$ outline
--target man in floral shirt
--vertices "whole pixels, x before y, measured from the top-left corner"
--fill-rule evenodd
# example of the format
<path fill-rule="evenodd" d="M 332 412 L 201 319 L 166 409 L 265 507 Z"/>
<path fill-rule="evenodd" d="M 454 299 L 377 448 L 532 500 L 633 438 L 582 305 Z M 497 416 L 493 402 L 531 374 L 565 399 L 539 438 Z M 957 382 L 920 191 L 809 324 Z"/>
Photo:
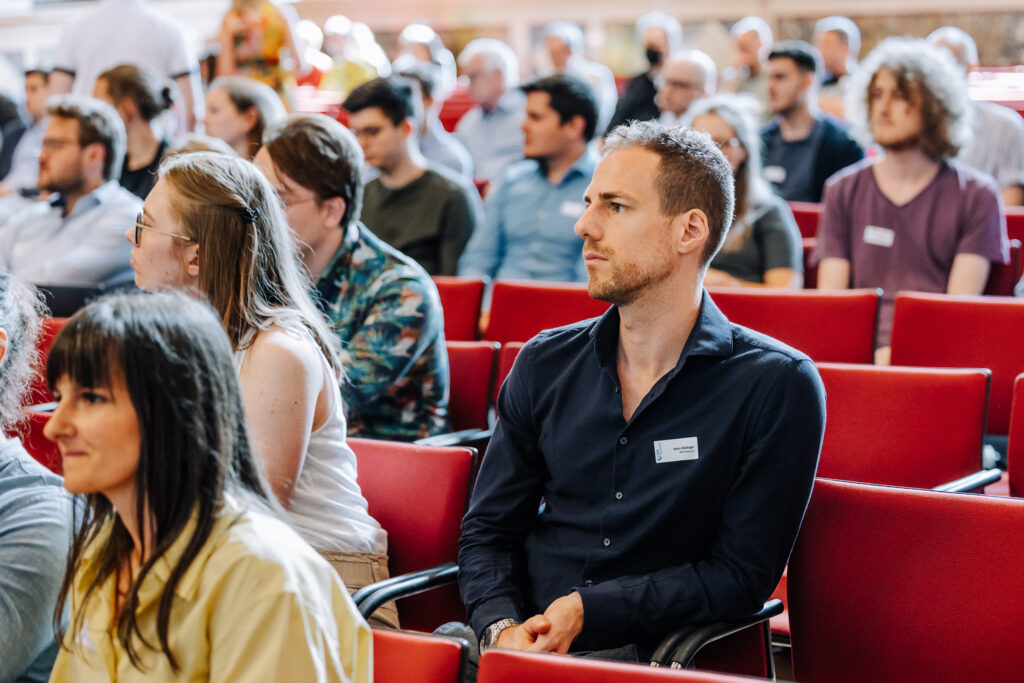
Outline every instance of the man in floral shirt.
<path fill-rule="evenodd" d="M 413 260 L 381 241 L 359 221 L 362 198 L 362 152 L 354 136 L 343 125 L 323 115 L 295 115 L 268 130 L 255 162 L 279 192 L 290 226 L 300 242 L 301 254 L 319 293 L 321 307 L 332 322 L 343 343 L 341 358 L 346 375 L 340 387 L 347 407 L 349 436 L 399 440 L 412 440 L 449 430 L 447 399 L 449 374 L 443 327 L 443 315 L 437 290 L 429 275 Z"/>

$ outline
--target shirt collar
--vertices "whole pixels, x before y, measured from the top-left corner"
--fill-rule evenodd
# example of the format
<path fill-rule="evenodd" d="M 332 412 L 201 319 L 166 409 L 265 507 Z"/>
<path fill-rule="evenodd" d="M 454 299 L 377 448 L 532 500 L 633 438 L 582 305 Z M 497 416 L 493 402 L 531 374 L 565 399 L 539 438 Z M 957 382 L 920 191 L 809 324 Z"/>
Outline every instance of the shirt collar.
<path fill-rule="evenodd" d="M 95 206 L 103 204 L 112 200 L 119 191 L 120 187 L 118 181 L 112 179 L 107 181 L 89 193 L 83 196 L 77 201 L 73 210 L 65 219 Z M 63 209 L 67 205 L 63 195 L 57 194 L 49 200 L 51 207 Z"/>
<path fill-rule="evenodd" d="M 702 300 L 697 320 L 684 347 L 673 373 L 678 372 L 689 356 L 727 356 L 732 353 L 733 345 L 732 329 L 728 320 L 714 303 L 705 288 L 702 294 Z M 602 366 L 613 366 L 616 361 L 620 319 L 617 306 L 612 306 L 590 330 L 590 335 L 593 339 L 595 352 Z"/>

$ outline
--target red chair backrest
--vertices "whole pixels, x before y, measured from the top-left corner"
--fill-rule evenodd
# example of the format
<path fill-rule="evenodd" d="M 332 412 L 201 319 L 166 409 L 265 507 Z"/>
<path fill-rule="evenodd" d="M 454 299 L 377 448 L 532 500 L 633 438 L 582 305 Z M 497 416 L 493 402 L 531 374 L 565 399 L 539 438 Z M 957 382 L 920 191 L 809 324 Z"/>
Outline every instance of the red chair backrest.
<path fill-rule="evenodd" d="M 1008 434 L 1013 380 L 1024 368 L 1024 301 L 1006 297 L 976 297 L 901 293 L 895 299 L 891 361 L 893 365 L 948 367 L 990 368 L 992 372 L 987 431 L 994 434 Z"/>
<path fill-rule="evenodd" d="M 498 355 L 498 361 L 493 393 L 492 401 L 496 403 L 498 394 L 504 382 L 511 370 L 518 355 L 525 342 L 508 342 L 501 345 Z"/>
<path fill-rule="evenodd" d="M 752 679 L 700 671 L 675 670 L 641 665 L 498 649 L 489 649 L 481 655 L 477 683 L 554 683 L 620 683 L 624 681 L 640 683 L 670 683 L 674 681 L 681 683 L 749 683 Z"/>
<path fill-rule="evenodd" d="M 1024 501 L 1011 498 L 944 493 L 818 479 L 789 564 L 788 585 L 793 664 L 795 680 L 837 683 L 871 681 L 1019 681 L 1024 667 L 1024 621 L 1020 617 L 1024 602 L 1024 583 L 1020 579 L 1024 541 Z"/>
<path fill-rule="evenodd" d="M 350 438 L 348 442 L 356 454 L 359 486 L 368 503 L 368 512 L 388 533 L 389 570 L 392 576 L 457 561 L 459 531 L 471 484 L 475 453 L 472 449 L 457 447 L 430 447 L 406 443 Z M 404 628 L 429 631 L 447 621 L 465 620 L 464 610 L 454 585 L 444 587 L 402 600 L 398 604 L 400 620 Z"/>
<path fill-rule="evenodd" d="M 486 341 L 467 342 L 447 342 L 450 376 L 449 414 L 453 430 L 477 428 L 486 428 L 488 423 L 488 413 L 494 367 L 499 344 Z"/>
<path fill-rule="evenodd" d="M 408 683 L 413 680 L 422 683 L 460 683 L 466 648 L 465 643 L 454 639 L 373 628 L 373 683 Z"/>
<path fill-rule="evenodd" d="M 1024 207 L 1006 207 L 1006 211 L 1007 233 L 1010 240 L 1016 239 L 1024 242 Z"/>
<path fill-rule="evenodd" d="M 1007 450 L 1007 466 L 1010 496 L 1024 497 L 1024 372 L 1016 377 L 1013 387 L 1012 407 L 1009 428 L 1009 436 Z"/>
<path fill-rule="evenodd" d="M 62 462 L 57 445 L 44 436 L 43 429 L 50 417 L 50 413 L 43 413 L 32 411 L 25 411 L 27 418 L 18 428 L 17 435 L 20 439 L 26 451 L 39 462 L 52 471 L 58 474 L 62 473 Z"/>
<path fill-rule="evenodd" d="M 1020 240 L 1014 239 L 1009 242 L 1010 263 L 1006 264 L 996 263 L 992 264 L 989 277 L 984 291 L 984 295 L 1001 296 L 1013 296 L 1014 288 L 1021 277 L 1022 263 L 1022 245 Z"/>
<path fill-rule="evenodd" d="M 814 237 L 808 238 L 806 237 L 802 239 L 802 245 L 804 276 L 803 289 L 817 289 L 817 272 L 818 270 L 816 265 L 811 265 L 811 257 L 817 241 Z"/>
<path fill-rule="evenodd" d="M 591 298 L 585 284 L 511 281 L 498 281 L 494 283 L 488 328 L 484 332 L 485 339 L 501 342 L 517 341 L 525 342 L 542 330 L 561 326 L 602 315 L 611 304 Z"/>
<path fill-rule="evenodd" d="M 474 102 L 466 90 L 459 89 L 452 93 L 443 103 L 439 113 L 439 118 L 444 128 L 449 132 L 454 132 L 456 126 L 461 117 L 474 106 Z"/>
<path fill-rule="evenodd" d="M 818 364 L 819 371 L 826 391 L 828 416 L 817 476 L 870 483 L 931 488 L 980 470 L 990 372 L 985 370 L 884 367 L 866 365 Z"/>
<path fill-rule="evenodd" d="M 444 315 L 444 331 L 446 341 L 472 341 L 477 339 L 481 307 L 485 285 L 485 281 L 480 278 L 469 278 L 449 276 L 434 276 L 433 279 L 437 287 Z"/>
<path fill-rule="evenodd" d="M 39 361 L 38 370 L 31 382 L 25 404 L 27 406 L 50 402 L 53 398 L 46 384 L 45 364 L 51 347 L 57 334 L 67 322 L 69 318 L 47 318 L 43 321 L 36 347 L 39 354 Z"/>
<path fill-rule="evenodd" d="M 874 289 L 834 291 L 800 290 L 755 290 L 740 288 L 707 288 L 714 302 L 731 321 L 768 335 L 805 353 L 814 360 L 820 362 L 872 363 L 874 358 L 874 340 L 880 294 Z"/>
<path fill-rule="evenodd" d="M 822 204 L 810 202 L 788 202 L 801 234 L 805 238 L 811 238 L 816 237 L 822 209 Z"/>

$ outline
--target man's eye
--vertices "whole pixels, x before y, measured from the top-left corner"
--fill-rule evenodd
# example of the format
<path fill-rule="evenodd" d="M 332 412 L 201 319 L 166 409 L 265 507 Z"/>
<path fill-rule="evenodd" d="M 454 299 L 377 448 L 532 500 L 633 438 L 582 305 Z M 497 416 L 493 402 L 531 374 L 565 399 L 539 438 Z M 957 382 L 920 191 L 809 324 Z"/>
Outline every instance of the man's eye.
<path fill-rule="evenodd" d="M 620 213 L 625 210 L 626 207 L 618 203 L 613 202 L 609 204 L 610 210 L 614 213 Z"/>

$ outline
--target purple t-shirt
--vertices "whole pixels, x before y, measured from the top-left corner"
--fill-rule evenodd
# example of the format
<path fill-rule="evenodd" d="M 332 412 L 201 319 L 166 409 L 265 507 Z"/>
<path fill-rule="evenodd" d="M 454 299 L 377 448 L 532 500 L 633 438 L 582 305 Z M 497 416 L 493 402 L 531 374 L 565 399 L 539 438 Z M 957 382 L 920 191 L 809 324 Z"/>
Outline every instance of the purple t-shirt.
<path fill-rule="evenodd" d="M 829 257 L 845 259 L 851 263 L 851 288 L 882 288 L 884 292 L 880 314 L 878 344 L 884 347 L 890 340 L 894 299 L 898 291 L 945 293 L 954 257 L 961 253 L 976 254 L 995 262 L 1005 263 L 1008 259 L 1008 244 L 1004 214 L 995 182 L 988 176 L 955 161 L 945 161 L 933 181 L 908 203 L 898 207 L 879 190 L 872 168 L 876 160 L 866 159 L 835 174 L 826 183 L 822 212 L 812 264 Z"/>

